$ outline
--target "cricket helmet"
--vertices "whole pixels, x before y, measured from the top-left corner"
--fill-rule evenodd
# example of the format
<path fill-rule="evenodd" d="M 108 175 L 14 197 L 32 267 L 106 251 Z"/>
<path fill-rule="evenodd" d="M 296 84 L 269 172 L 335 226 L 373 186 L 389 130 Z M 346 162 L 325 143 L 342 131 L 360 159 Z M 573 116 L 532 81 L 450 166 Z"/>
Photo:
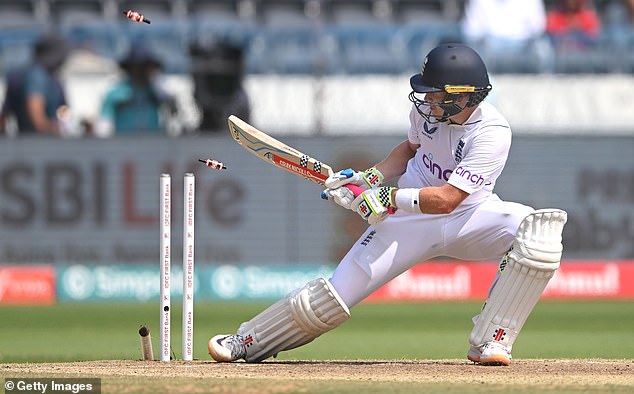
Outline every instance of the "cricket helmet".
<path fill-rule="evenodd" d="M 469 99 L 466 106 L 472 107 L 482 102 L 492 88 L 490 84 L 487 69 L 483 61 L 476 51 L 464 44 L 441 44 L 430 51 L 423 63 L 421 72 L 410 78 L 410 84 L 413 90 L 410 94 L 410 99 L 416 106 L 419 113 L 428 120 L 429 112 L 425 112 L 422 107 L 432 104 L 421 98 L 425 93 L 438 92 L 446 92 L 445 99 L 438 103 L 432 103 L 444 109 L 444 115 L 437 120 L 445 121 L 451 116 L 455 115 L 463 110 L 456 102 L 462 94 L 469 94 Z"/>

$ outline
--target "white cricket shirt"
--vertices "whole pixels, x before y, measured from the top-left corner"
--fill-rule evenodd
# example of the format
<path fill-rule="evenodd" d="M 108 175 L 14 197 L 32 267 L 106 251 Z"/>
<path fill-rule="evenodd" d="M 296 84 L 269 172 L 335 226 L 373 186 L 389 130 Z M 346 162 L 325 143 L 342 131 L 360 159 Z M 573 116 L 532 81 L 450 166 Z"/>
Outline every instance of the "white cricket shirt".
<path fill-rule="evenodd" d="M 506 119 L 490 103 L 482 102 L 467 121 L 461 125 L 445 123 L 428 123 L 413 106 L 410 112 L 410 129 L 407 137 L 411 143 L 419 145 L 416 155 L 409 160 L 406 171 L 398 181 L 399 188 L 420 188 L 430 186 L 441 186 L 448 183 L 470 194 L 463 202 L 460 207 L 472 206 L 486 199 L 491 195 L 497 179 L 501 174 L 507 159 L 511 143 L 511 129 Z"/>

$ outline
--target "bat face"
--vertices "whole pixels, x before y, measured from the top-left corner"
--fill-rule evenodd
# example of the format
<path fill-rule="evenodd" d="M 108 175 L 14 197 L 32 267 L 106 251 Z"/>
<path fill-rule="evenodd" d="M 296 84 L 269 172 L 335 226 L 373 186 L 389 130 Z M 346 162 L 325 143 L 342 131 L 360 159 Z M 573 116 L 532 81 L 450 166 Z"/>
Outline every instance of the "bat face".
<path fill-rule="evenodd" d="M 235 116 L 231 115 L 228 119 L 228 126 L 233 139 L 251 153 L 276 166 L 319 184 L 323 185 L 325 181 L 333 172 L 331 167 L 281 142 L 261 131 Z M 343 186 L 351 190 L 355 197 L 361 194 L 364 190 L 360 187 L 356 185 L 349 184 Z M 322 193 L 322 199 L 328 199 L 327 194 Z M 394 208 L 389 213 L 395 213 Z"/>
<path fill-rule="evenodd" d="M 325 179 L 332 173 L 331 167 L 279 141 L 250 125 L 237 117 L 232 115 L 228 119 L 228 125 L 232 138 L 245 148 L 247 151 L 276 166 L 319 184 L 323 184 Z"/>

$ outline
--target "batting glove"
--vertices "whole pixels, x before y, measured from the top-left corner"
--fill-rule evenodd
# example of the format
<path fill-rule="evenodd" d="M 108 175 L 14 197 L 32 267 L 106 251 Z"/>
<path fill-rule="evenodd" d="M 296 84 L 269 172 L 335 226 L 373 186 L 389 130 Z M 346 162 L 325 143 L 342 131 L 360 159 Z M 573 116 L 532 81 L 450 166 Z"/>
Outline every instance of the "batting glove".
<path fill-rule="evenodd" d="M 347 209 L 352 209 L 351 205 L 355 198 L 356 198 L 351 190 L 345 187 L 341 187 L 333 189 L 329 188 L 322 191 L 321 197 L 328 200 L 333 201 L 337 204 Z"/>
<path fill-rule="evenodd" d="M 330 175 L 325 181 L 325 186 L 330 189 L 336 189 L 347 184 L 353 184 L 367 190 L 368 189 L 381 186 L 382 182 L 384 178 L 382 173 L 374 167 L 373 167 L 361 172 L 355 171 L 351 169 L 346 169 Z"/>
<path fill-rule="evenodd" d="M 373 188 L 365 191 L 354 200 L 351 204 L 351 209 L 355 211 L 372 225 L 378 224 L 386 218 L 389 214 L 390 208 L 394 207 L 392 199 L 392 191 L 396 188 L 390 187 L 380 187 L 378 188 Z"/>

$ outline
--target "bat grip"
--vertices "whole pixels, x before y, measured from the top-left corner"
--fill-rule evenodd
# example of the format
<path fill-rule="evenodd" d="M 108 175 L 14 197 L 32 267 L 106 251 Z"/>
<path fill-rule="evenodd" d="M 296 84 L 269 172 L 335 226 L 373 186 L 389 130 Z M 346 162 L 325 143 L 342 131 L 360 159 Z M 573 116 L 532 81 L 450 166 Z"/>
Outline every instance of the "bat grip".
<path fill-rule="evenodd" d="M 342 187 L 344 187 L 348 188 L 353 194 L 356 197 L 363 193 L 366 190 L 359 186 L 351 184 L 347 184 Z M 393 214 L 396 212 L 397 208 L 391 207 L 388 208 L 388 212 L 389 214 Z"/>
<path fill-rule="evenodd" d="M 366 190 L 359 186 L 351 184 L 347 184 L 343 186 L 347 188 L 354 193 L 352 194 L 356 197 L 363 193 Z"/>

